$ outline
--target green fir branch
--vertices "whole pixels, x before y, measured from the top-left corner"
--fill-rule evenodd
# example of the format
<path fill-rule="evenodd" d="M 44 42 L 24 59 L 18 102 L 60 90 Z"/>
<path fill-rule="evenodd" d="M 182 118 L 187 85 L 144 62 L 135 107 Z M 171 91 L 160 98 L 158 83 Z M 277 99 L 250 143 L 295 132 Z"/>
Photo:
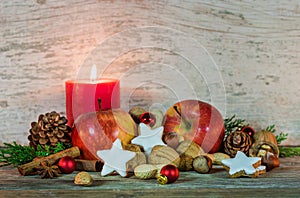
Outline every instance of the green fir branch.
<path fill-rule="evenodd" d="M 4 143 L 5 148 L 0 148 L 0 167 L 3 166 L 13 165 L 16 166 L 24 164 L 29 162 L 33 160 L 34 158 L 39 157 L 44 157 L 61 151 L 71 147 L 73 145 L 71 144 L 66 144 L 59 142 L 55 146 L 43 145 L 45 146 L 38 145 L 36 149 L 30 146 L 23 146 L 14 142 L 12 144 L 8 143 Z"/>
<path fill-rule="evenodd" d="M 49 149 L 52 148 L 48 145 L 44 145 L 44 147 L 43 147 L 39 144 L 37 147 L 36 152 L 36 156 L 45 157 L 51 154 L 51 150 Z"/>
<path fill-rule="evenodd" d="M 285 133 L 281 132 L 275 136 L 277 141 L 278 146 L 280 144 L 282 144 L 280 143 L 287 139 L 288 135 L 288 133 Z M 266 127 L 265 131 L 270 131 L 268 132 L 276 133 L 276 129 L 274 124 L 272 125 L 271 125 L 267 127 Z"/>
<path fill-rule="evenodd" d="M 283 157 L 289 157 L 300 156 L 300 147 L 289 147 L 279 146 L 280 155 L 278 156 Z"/>
<path fill-rule="evenodd" d="M 8 143 L 4 143 L 5 148 L 1 148 L 0 151 L 0 161 L 1 165 L 0 166 L 4 166 L 13 165 L 15 166 L 27 163 L 33 160 L 36 156 L 35 151 L 32 147 L 28 146 L 23 146 L 19 144 L 18 144 L 14 141 L 12 144 Z"/>
<path fill-rule="evenodd" d="M 245 124 L 245 120 L 243 119 L 236 118 L 236 115 L 233 115 L 232 117 L 224 119 L 225 131 L 225 136 L 226 136 L 232 132 L 233 132 L 239 129 L 244 126 L 248 126 L 250 124 Z"/>

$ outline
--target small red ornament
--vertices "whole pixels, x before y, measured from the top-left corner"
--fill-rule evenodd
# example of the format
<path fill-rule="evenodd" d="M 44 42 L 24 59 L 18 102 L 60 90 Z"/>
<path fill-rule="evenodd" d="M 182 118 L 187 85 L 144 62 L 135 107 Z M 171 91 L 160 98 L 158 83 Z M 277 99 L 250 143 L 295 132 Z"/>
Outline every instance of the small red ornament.
<path fill-rule="evenodd" d="M 243 126 L 245 127 L 242 127 L 241 131 L 245 132 L 246 133 L 250 136 L 251 136 L 252 138 L 255 133 L 255 131 L 252 127 L 248 126 Z"/>
<path fill-rule="evenodd" d="M 179 171 L 177 167 L 173 165 L 169 164 L 167 165 L 166 165 L 161 169 L 160 174 L 158 177 L 158 182 L 161 184 L 172 183 L 176 181 L 178 179 L 179 175 Z"/>
<path fill-rule="evenodd" d="M 75 161 L 72 157 L 68 156 L 64 156 L 66 157 L 61 158 L 58 163 L 58 166 L 62 173 L 68 174 L 73 172 L 75 169 L 76 162 Z"/>
<path fill-rule="evenodd" d="M 156 120 L 155 116 L 151 113 L 150 112 L 146 112 L 142 114 L 141 113 L 139 120 L 140 118 L 140 122 L 145 124 L 151 127 L 155 125 L 156 121 Z"/>

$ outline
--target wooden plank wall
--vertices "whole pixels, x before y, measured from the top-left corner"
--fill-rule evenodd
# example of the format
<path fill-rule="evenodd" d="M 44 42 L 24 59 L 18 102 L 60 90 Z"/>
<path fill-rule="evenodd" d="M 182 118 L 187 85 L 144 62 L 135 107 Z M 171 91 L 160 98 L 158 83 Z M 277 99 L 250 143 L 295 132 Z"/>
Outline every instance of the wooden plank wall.
<path fill-rule="evenodd" d="M 240 0 L 242 1 L 178 0 L 118 0 L 33 0 L 29 1 L 15 0 L 3 0 L 0 6 L 0 143 L 16 141 L 26 145 L 30 122 L 36 121 L 39 114 L 54 110 L 65 114 L 64 82 L 68 79 L 84 78 L 88 76 L 92 64 L 97 64 L 98 76 L 115 77 L 121 79 L 121 107 L 127 110 L 132 106 L 141 105 L 147 108 L 159 108 L 165 111 L 174 101 L 190 98 L 197 98 L 211 103 L 217 107 L 225 118 L 234 114 L 245 119 L 258 130 L 274 123 L 278 131 L 289 133 L 289 139 L 283 143 L 290 145 L 300 145 L 300 137 L 300 3 L 296 0 L 284 1 Z"/>

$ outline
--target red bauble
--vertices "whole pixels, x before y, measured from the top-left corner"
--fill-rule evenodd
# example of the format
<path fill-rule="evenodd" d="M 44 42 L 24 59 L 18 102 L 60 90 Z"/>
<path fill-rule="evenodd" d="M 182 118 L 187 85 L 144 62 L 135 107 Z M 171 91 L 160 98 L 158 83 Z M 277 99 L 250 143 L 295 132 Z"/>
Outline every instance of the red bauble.
<path fill-rule="evenodd" d="M 61 158 L 58 163 L 58 166 L 62 173 L 68 174 L 73 172 L 75 169 L 76 162 L 75 161 L 72 157 L 68 156 L 64 156 L 66 157 Z"/>
<path fill-rule="evenodd" d="M 155 125 L 156 121 L 156 120 L 155 116 L 151 113 L 150 112 L 146 112 L 140 115 L 140 122 L 145 124 L 151 127 Z"/>
<path fill-rule="evenodd" d="M 243 126 L 245 127 L 242 127 L 241 131 L 245 132 L 246 133 L 250 136 L 251 136 L 252 138 L 255 133 L 255 131 L 252 127 L 248 126 Z"/>
<path fill-rule="evenodd" d="M 168 183 L 172 183 L 176 181 L 178 179 L 179 175 L 179 171 L 177 167 L 173 165 L 169 164 L 167 165 L 166 165 L 162 168 L 160 172 L 160 176 L 158 178 L 159 183 L 163 184 Z"/>

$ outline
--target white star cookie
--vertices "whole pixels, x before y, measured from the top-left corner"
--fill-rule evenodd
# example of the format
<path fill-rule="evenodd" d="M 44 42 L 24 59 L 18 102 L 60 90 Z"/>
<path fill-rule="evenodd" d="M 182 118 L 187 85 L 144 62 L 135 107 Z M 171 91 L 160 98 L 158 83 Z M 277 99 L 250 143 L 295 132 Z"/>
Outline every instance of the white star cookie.
<path fill-rule="evenodd" d="M 140 128 L 140 132 L 141 134 L 139 136 L 134 138 L 131 142 L 134 144 L 135 144 L 139 145 L 143 147 L 146 154 L 150 154 L 151 151 L 153 147 L 157 145 L 161 145 L 166 146 L 166 145 L 162 140 L 163 128 L 164 130 L 163 126 L 161 126 L 152 130 L 152 129 L 145 124 L 143 123 L 142 122 L 139 126 Z"/>
<path fill-rule="evenodd" d="M 259 157 L 248 157 L 242 152 L 240 151 L 239 150 L 234 158 L 224 159 L 223 158 L 222 163 L 224 167 L 228 172 L 230 177 L 232 177 L 232 178 L 245 176 L 252 177 L 257 177 L 263 167 L 260 167 L 261 163 L 261 158 Z"/>
<path fill-rule="evenodd" d="M 136 155 L 135 152 L 127 151 L 128 150 L 123 150 L 122 145 L 120 139 L 116 139 L 112 146 L 113 147 L 109 150 L 101 150 L 97 151 L 97 155 L 104 161 L 104 165 L 101 172 L 101 176 L 105 176 L 115 171 L 124 178 L 127 174 L 126 167 L 126 163 L 130 160 Z"/>

